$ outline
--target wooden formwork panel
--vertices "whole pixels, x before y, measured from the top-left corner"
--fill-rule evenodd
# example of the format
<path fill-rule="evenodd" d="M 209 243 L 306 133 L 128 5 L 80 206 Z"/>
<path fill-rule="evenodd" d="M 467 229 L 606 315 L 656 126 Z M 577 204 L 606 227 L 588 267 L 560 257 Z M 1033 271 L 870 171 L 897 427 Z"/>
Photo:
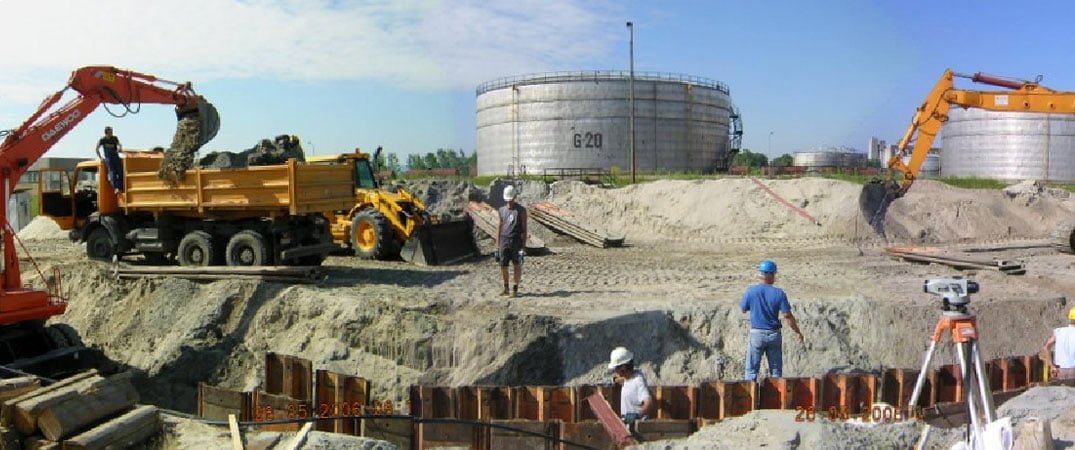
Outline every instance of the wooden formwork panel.
<path fill-rule="evenodd" d="M 458 405 L 456 411 L 459 419 L 477 420 L 479 411 L 478 388 L 473 386 L 464 386 L 455 389 L 455 397 Z"/>
<path fill-rule="evenodd" d="M 235 415 L 239 421 L 248 421 L 252 419 L 252 392 L 240 392 L 212 386 L 205 383 L 198 383 L 198 405 L 197 414 L 202 417 L 213 420 L 228 420 L 228 415 Z"/>
<path fill-rule="evenodd" d="M 271 394 L 287 396 L 299 400 L 312 400 L 312 363 L 308 360 L 288 355 L 284 355 L 268 351 L 265 356 L 265 386 L 264 391 Z"/>
<path fill-rule="evenodd" d="M 827 411 L 832 410 L 844 414 L 858 414 L 864 411 L 868 411 L 872 405 L 876 394 L 877 376 L 872 374 L 827 374 L 824 379 L 822 398 L 822 409 Z"/>
<path fill-rule="evenodd" d="M 939 367 L 936 372 L 936 392 L 935 403 L 949 403 L 962 401 L 963 397 L 963 383 L 960 366 L 956 364 L 950 364 Z"/>
<path fill-rule="evenodd" d="M 313 417 L 312 401 L 300 400 L 285 396 L 272 394 L 255 389 L 253 393 L 253 404 L 255 420 L 262 421 L 280 420 Z M 299 423 L 290 423 L 288 424 L 261 425 L 261 430 L 274 431 L 299 431 L 303 424 Z"/>
<path fill-rule="evenodd" d="M 368 406 L 370 387 L 369 381 L 359 377 L 343 375 L 326 370 L 316 370 L 316 381 L 315 404 L 317 415 L 323 417 L 357 415 L 363 414 L 363 410 Z M 355 435 L 360 432 L 355 419 L 342 419 L 334 421 L 319 421 L 316 425 L 316 430 Z"/>
<path fill-rule="evenodd" d="M 881 391 L 881 401 L 902 408 L 907 408 L 910 402 L 914 387 L 917 381 L 918 371 L 909 369 L 889 369 L 882 374 Z M 927 380 L 923 387 L 923 391 L 920 397 L 928 398 L 930 386 Z M 923 404 L 920 398 L 920 404 Z"/>
<path fill-rule="evenodd" d="M 821 387 L 821 380 L 814 378 L 784 378 L 783 381 L 786 385 L 784 407 L 785 409 L 806 408 L 817 408 L 820 403 Z"/>
<path fill-rule="evenodd" d="M 494 425 L 500 425 L 543 435 L 536 436 L 505 429 L 492 427 L 489 428 L 487 437 L 489 449 L 547 450 L 556 446 L 549 438 L 562 439 L 562 423 L 557 421 L 507 420 L 493 420 L 489 422 Z"/>
<path fill-rule="evenodd" d="M 407 450 L 411 449 L 415 439 L 415 424 L 411 418 L 381 418 L 371 419 L 367 418 L 360 421 L 360 435 L 364 437 L 386 441 L 395 444 L 398 449 Z"/>
<path fill-rule="evenodd" d="M 716 388 L 720 402 L 720 418 L 741 416 L 757 409 L 757 383 L 748 381 L 737 381 L 733 382 L 720 382 L 716 383 Z"/>
<path fill-rule="evenodd" d="M 565 422 L 574 422 L 575 408 L 573 401 L 572 389 L 565 387 L 532 386 L 513 387 L 513 419 L 540 420 L 559 420 Z"/>
<path fill-rule="evenodd" d="M 1045 365 L 1045 363 L 1039 355 L 1030 355 L 1028 356 L 1023 356 L 1023 361 L 1026 367 L 1028 367 L 1030 382 L 1033 383 L 1045 381 L 1045 375 L 1047 372 Z"/>
<path fill-rule="evenodd" d="M 458 408 L 457 389 L 449 387 L 435 387 L 415 385 L 410 387 L 411 415 L 422 418 L 459 418 Z"/>
<path fill-rule="evenodd" d="M 512 419 L 514 411 L 514 393 L 511 387 L 485 386 L 475 388 L 478 408 L 477 413 L 477 418 L 481 420 L 502 419 L 500 420 Z"/>
<path fill-rule="evenodd" d="M 758 382 L 758 409 L 785 409 L 785 404 L 787 389 L 787 384 L 785 380 L 780 378 L 765 378 Z"/>
<path fill-rule="evenodd" d="M 611 450 L 617 448 L 601 423 L 592 420 L 575 423 L 567 423 L 563 424 L 563 439 L 575 443 L 603 450 Z M 579 449 L 577 447 L 564 444 L 559 447 L 563 450 Z"/>
<path fill-rule="evenodd" d="M 690 386 L 658 386 L 653 388 L 654 392 L 653 396 L 657 407 L 656 411 L 655 418 L 660 419 L 669 419 L 686 420 L 696 418 L 696 410 L 697 388 Z"/>
<path fill-rule="evenodd" d="M 720 394 L 717 389 L 717 385 L 721 382 L 712 381 L 701 383 L 698 388 L 697 405 L 697 418 L 713 420 L 721 418 L 721 405 Z"/>
<path fill-rule="evenodd" d="M 1005 377 L 1004 372 L 1006 366 L 1002 363 L 1002 359 L 994 359 L 984 363 L 985 377 L 988 381 L 991 391 L 996 392 L 1002 391 Z"/>
<path fill-rule="evenodd" d="M 1011 390 L 1021 388 L 1027 386 L 1031 382 L 1027 365 L 1022 357 L 1011 357 L 1001 359 L 999 363 L 1002 369 L 1003 376 L 1002 387 L 1003 390 Z"/>
<path fill-rule="evenodd" d="M 419 422 L 416 426 L 416 434 L 415 438 L 417 442 L 416 448 L 421 450 L 439 447 L 469 447 L 473 449 L 482 449 L 483 427 L 462 423 L 439 423 Z"/>
<path fill-rule="evenodd" d="M 654 420 L 641 421 L 636 423 L 636 432 L 639 436 L 642 442 L 670 439 L 686 438 L 696 431 L 696 425 L 694 420 L 666 420 L 658 419 Z"/>

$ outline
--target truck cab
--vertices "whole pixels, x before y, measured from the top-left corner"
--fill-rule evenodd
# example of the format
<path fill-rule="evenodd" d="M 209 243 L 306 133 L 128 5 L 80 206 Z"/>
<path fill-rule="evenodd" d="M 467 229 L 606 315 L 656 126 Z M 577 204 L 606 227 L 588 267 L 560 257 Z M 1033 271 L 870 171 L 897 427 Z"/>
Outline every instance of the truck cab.
<path fill-rule="evenodd" d="M 77 230 L 82 229 L 93 213 L 109 214 L 119 210 L 118 197 L 109 181 L 106 164 L 99 160 L 79 162 L 73 172 L 63 169 L 42 169 L 38 179 L 39 213 L 52 219 L 64 230 Z"/>

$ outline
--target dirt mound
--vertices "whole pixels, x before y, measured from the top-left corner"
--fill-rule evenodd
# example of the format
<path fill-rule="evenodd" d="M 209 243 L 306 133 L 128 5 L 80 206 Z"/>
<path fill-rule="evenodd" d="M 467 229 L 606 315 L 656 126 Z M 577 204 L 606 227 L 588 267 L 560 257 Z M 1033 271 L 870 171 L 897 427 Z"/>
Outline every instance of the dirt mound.
<path fill-rule="evenodd" d="M 279 135 L 272 140 L 263 139 L 252 148 L 239 152 L 218 151 L 209 153 L 198 162 L 199 167 L 212 168 L 240 168 L 252 166 L 258 166 L 282 164 L 293 158 L 299 161 L 305 161 L 305 155 L 300 142 L 295 136 Z"/>
<path fill-rule="evenodd" d="M 17 233 L 18 237 L 22 240 L 26 241 L 43 240 L 55 240 L 59 239 L 66 240 L 68 237 L 68 232 L 60 229 L 56 222 L 49 218 L 44 216 L 37 216 L 27 225 Z"/>
<path fill-rule="evenodd" d="M 557 182 L 551 186 L 551 199 L 594 224 L 612 230 L 623 230 L 631 239 L 666 239 L 681 236 L 700 236 L 713 239 L 756 237 L 773 238 L 816 238 L 860 239 L 874 236 L 857 207 L 862 185 L 823 178 L 804 178 L 792 180 L 769 180 L 763 181 L 777 194 L 816 218 L 821 225 L 816 225 L 777 201 L 749 179 L 725 179 L 698 181 L 677 181 L 665 180 L 614 189 L 604 189 L 577 182 Z M 1061 220 L 1071 217 L 1075 208 L 1066 191 L 1051 189 L 1025 189 L 1013 191 L 960 189 L 938 182 L 924 180 L 916 183 L 907 195 L 890 205 L 883 229 L 889 239 L 914 242 L 957 242 L 971 239 L 1026 238 L 1045 238 Z"/>
<path fill-rule="evenodd" d="M 432 216 L 443 218 L 447 216 L 454 220 L 463 218 L 468 201 L 485 201 L 486 197 L 485 193 L 471 182 L 465 181 L 424 179 L 409 182 L 403 186 L 426 205 L 427 209 Z"/>

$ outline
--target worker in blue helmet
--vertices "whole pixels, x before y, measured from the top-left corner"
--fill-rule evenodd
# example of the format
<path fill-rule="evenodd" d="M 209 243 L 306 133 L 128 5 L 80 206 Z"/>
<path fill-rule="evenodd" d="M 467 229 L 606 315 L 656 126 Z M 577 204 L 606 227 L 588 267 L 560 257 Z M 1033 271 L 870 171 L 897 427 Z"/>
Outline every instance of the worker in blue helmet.
<path fill-rule="evenodd" d="M 756 381 L 763 354 L 768 362 L 770 377 L 782 378 L 782 340 L 780 314 L 791 329 L 798 335 L 800 342 L 805 341 L 792 313 L 790 304 L 784 291 L 774 286 L 777 267 L 775 261 L 765 260 L 760 263 L 758 267 L 760 273 L 761 283 L 752 286 L 747 289 L 740 303 L 741 310 L 750 314 L 751 327 L 748 337 L 748 349 L 746 367 L 746 380 Z"/>

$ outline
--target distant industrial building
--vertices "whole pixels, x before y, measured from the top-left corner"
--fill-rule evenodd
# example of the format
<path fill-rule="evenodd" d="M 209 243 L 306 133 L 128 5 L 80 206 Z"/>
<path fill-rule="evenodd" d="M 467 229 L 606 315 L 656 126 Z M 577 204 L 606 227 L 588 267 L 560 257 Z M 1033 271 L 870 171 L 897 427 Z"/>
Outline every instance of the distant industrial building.
<path fill-rule="evenodd" d="M 860 152 L 853 148 L 847 147 L 840 147 L 824 146 L 813 150 L 797 152 L 792 155 L 793 159 L 793 166 L 806 167 L 808 171 L 812 171 L 829 168 L 861 168 L 866 167 L 866 154 Z"/>
<path fill-rule="evenodd" d="M 526 75 L 492 80 L 476 88 L 478 175 L 496 175 L 520 173 L 540 174 L 547 169 L 619 169 L 626 172 L 631 168 L 630 119 L 631 77 L 626 71 L 586 71 Z M 738 150 L 742 132 L 738 114 L 732 102 L 728 86 L 717 81 L 693 76 L 659 73 L 637 72 L 633 78 L 636 165 L 639 172 L 660 171 L 713 172 L 727 170 L 732 155 Z"/>
<path fill-rule="evenodd" d="M 872 136 L 869 140 L 867 149 L 867 158 L 869 161 L 880 160 L 882 159 L 887 148 L 886 141 Z"/>

